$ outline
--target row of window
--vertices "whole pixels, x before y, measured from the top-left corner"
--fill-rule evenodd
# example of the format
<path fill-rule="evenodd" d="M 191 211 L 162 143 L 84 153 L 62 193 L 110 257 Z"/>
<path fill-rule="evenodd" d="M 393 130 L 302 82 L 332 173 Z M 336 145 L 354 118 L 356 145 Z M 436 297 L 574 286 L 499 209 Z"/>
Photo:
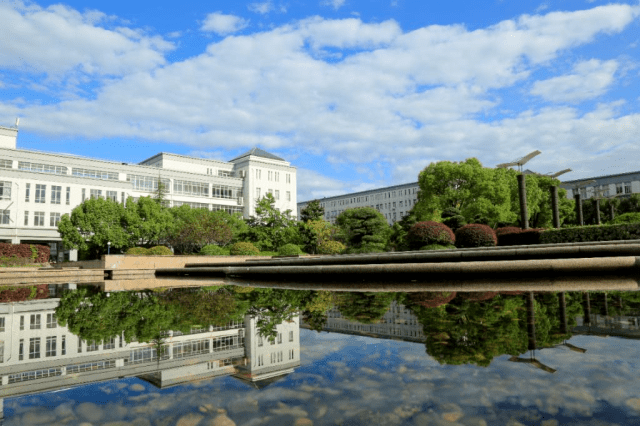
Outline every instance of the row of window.
<path fill-rule="evenodd" d="M 405 197 L 409 195 L 416 194 L 420 189 L 416 187 L 414 188 L 408 188 L 403 190 L 387 191 L 365 196 L 357 196 L 338 200 L 322 202 L 319 204 L 323 207 L 333 207 L 343 205 L 355 204 L 372 201 L 400 197 Z"/>
<path fill-rule="evenodd" d="M 266 193 L 264 194 L 271 194 L 274 196 L 275 200 L 279 200 L 280 198 L 280 192 L 279 190 L 267 189 Z M 260 199 L 262 194 L 261 192 L 261 188 L 256 188 L 256 199 Z M 291 193 L 290 191 L 286 191 L 286 201 L 291 201 Z"/>
<path fill-rule="evenodd" d="M 272 171 L 268 170 L 266 176 L 268 181 L 280 182 L 280 172 L 278 171 Z M 254 169 L 254 177 L 259 180 L 261 179 L 262 173 L 261 175 L 262 170 L 258 168 Z M 291 174 L 287 173 L 285 175 L 285 181 L 287 184 L 291 183 Z"/>
<path fill-rule="evenodd" d="M 271 364 L 283 361 L 283 351 L 277 352 L 270 352 L 270 360 Z M 256 357 L 256 366 L 261 367 L 259 366 L 264 366 L 264 355 L 262 354 L 257 356 Z M 293 361 L 295 352 L 293 348 L 288 351 L 288 359 Z"/>
<path fill-rule="evenodd" d="M 41 314 L 30 314 L 29 329 L 33 330 L 41 329 Z M 52 329 L 53 328 L 57 328 L 58 325 L 57 320 L 55 313 L 46 314 L 46 328 Z M 25 316 L 21 314 L 20 319 L 20 330 L 25 330 Z M 5 318 L 1 316 L 0 321 L 0 332 L 3 332 L 5 329 Z"/>
<path fill-rule="evenodd" d="M 278 333 L 276 337 L 274 338 L 270 338 L 268 339 L 271 345 L 275 345 L 277 340 L 277 344 L 282 344 L 283 340 L 282 333 Z M 258 347 L 262 347 L 264 343 L 263 342 L 263 336 L 261 335 L 257 335 L 257 343 Z M 293 342 L 294 340 L 294 333 L 293 331 L 289 331 L 289 342 Z"/>
<path fill-rule="evenodd" d="M 41 338 L 39 337 L 29 338 L 29 359 L 37 359 L 41 358 Z M 52 357 L 57 356 L 57 336 L 49 336 L 45 338 L 45 357 Z M 18 360 L 24 360 L 24 339 L 20 339 L 19 344 L 19 349 Z M 61 350 L 60 355 L 66 355 L 66 337 L 64 334 L 61 338 Z"/>

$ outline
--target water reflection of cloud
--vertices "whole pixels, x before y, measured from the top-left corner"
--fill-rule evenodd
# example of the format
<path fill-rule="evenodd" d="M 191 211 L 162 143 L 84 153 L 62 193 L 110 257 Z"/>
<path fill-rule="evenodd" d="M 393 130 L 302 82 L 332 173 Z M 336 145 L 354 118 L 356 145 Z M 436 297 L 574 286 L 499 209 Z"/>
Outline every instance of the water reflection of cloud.
<path fill-rule="evenodd" d="M 640 382 L 636 380 L 638 342 L 613 338 L 607 339 L 579 336 L 572 339 L 571 344 L 588 349 L 586 354 L 575 353 L 560 347 L 536 351 L 536 359 L 558 371 L 551 375 L 527 364 L 508 362 L 508 356 L 498 356 L 488 368 L 469 365 L 454 366 L 440 365 L 426 354 L 423 344 L 302 331 L 301 365 L 292 374 L 262 390 L 257 390 L 230 377 L 223 377 L 161 390 L 134 378 L 84 387 L 84 392 L 99 391 L 101 401 L 79 402 L 78 391 L 67 391 L 5 400 L 6 425 L 81 423 L 133 422 L 140 418 L 150 419 L 151 424 L 175 424 L 193 412 L 202 417 L 200 424 L 209 424 L 218 416 L 227 415 L 238 425 L 270 425 L 293 424 L 296 419 L 310 419 L 314 425 L 347 423 L 358 424 L 458 424 L 466 425 L 531 423 L 549 426 L 556 424 L 622 424 L 640 414 Z"/>

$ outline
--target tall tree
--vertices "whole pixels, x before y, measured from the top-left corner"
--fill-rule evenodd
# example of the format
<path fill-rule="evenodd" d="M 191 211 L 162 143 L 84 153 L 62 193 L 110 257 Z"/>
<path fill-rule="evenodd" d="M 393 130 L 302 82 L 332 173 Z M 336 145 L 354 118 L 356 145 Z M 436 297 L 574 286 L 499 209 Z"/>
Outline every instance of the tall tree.
<path fill-rule="evenodd" d="M 187 205 L 184 205 L 171 210 L 174 216 L 175 224 L 172 228 L 168 240 L 172 247 L 182 253 L 197 253 L 206 245 L 211 244 L 226 245 L 232 240 L 232 232 L 230 227 L 220 215 L 203 208 L 196 208 L 194 209 Z"/>
<path fill-rule="evenodd" d="M 323 218 L 325 212 L 324 207 L 321 206 L 319 200 L 314 200 L 309 202 L 305 208 L 301 209 L 300 216 L 300 220 L 304 222 L 311 221 L 319 220 Z"/>
<path fill-rule="evenodd" d="M 140 197 L 136 202 L 130 197 L 127 201 L 125 209 L 125 218 L 127 225 L 127 229 L 138 244 L 145 245 L 159 245 L 164 244 L 174 228 L 175 222 L 174 218 L 169 209 L 165 207 L 155 199 L 150 197 Z"/>
<path fill-rule="evenodd" d="M 255 210 L 255 215 L 250 217 L 247 223 L 249 227 L 247 234 L 248 238 L 263 250 L 277 251 L 282 246 L 289 243 L 296 244 L 300 243 L 300 237 L 294 220 L 291 214 L 291 210 L 279 211 L 275 206 L 275 199 L 272 194 L 266 194 L 263 198 L 259 200 Z"/>
<path fill-rule="evenodd" d="M 391 229 L 383 215 L 378 211 L 370 207 L 356 207 L 342 212 L 336 219 L 337 226 L 341 229 L 347 245 L 351 252 L 383 252 L 389 240 Z"/>

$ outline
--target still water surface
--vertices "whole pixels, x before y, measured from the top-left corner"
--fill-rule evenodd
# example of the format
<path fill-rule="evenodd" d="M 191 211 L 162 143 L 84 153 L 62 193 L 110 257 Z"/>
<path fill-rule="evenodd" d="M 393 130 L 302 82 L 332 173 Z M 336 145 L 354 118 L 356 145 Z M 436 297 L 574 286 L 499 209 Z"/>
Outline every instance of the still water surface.
<path fill-rule="evenodd" d="M 236 288 L 230 287 L 156 293 L 89 293 L 81 290 L 58 297 L 0 304 L 0 331 L 2 338 L 1 391 L 5 425 L 368 425 L 640 425 L 640 382 L 638 378 L 640 292 L 501 293 L 346 293 Z"/>

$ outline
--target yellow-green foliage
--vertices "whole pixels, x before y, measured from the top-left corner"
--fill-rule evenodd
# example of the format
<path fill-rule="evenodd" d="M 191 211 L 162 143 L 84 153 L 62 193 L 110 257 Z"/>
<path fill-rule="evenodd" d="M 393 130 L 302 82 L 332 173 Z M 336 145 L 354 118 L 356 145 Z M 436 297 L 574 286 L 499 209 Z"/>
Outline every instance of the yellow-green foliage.
<path fill-rule="evenodd" d="M 256 255 L 256 256 L 260 254 L 260 251 L 252 243 L 248 242 L 240 242 L 231 246 L 230 251 L 230 255 L 240 255 L 247 256 Z"/>
<path fill-rule="evenodd" d="M 148 253 L 152 255 L 173 255 L 173 252 L 168 247 L 164 246 L 155 246 L 148 249 Z"/>
<path fill-rule="evenodd" d="M 344 252 L 346 247 L 342 243 L 335 241 L 328 240 L 322 242 L 318 244 L 318 254 L 340 254 Z"/>
<path fill-rule="evenodd" d="M 127 250 L 125 254 L 132 255 L 146 255 L 150 254 L 148 249 L 143 247 L 132 247 Z"/>

